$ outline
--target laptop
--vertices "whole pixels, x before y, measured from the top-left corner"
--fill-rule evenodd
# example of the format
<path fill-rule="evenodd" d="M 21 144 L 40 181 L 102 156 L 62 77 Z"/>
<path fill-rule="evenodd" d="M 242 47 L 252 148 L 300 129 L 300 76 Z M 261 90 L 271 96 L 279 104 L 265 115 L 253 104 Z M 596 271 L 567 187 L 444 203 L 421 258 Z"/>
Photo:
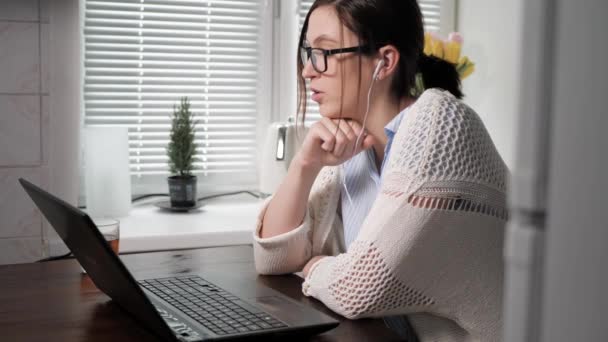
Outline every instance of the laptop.
<path fill-rule="evenodd" d="M 18 179 L 22 186 L 91 278 L 95 285 L 138 322 L 163 340 L 172 341 L 211 341 L 215 340 L 285 338 L 291 336 L 304 336 L 317 334 L 336 327 L 340 322 L 314 309 L 301 305 L 278 292 L 267 287 L 260 289 L 260 284 L 252 284 L 253 292 L 245 290 L 246 286 L 234 286 L 237 290 L 227 291 L 199 274 L 182 274 L 172 277 L 136 280 L 113 251 L 93 222 L 87 214 L 23 179 Z"/>

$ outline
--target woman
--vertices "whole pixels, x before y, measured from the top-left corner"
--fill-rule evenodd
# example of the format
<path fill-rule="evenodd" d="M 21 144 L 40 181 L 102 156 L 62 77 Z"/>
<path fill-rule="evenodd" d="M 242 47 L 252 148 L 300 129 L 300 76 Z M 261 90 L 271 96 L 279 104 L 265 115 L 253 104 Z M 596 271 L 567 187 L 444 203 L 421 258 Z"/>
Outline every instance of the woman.
<path fill-rule="evenodd" d="M 303 289 L 305 295 L 317 298 L 335 312 L 348 318 L 383 317 L 389 326 L 410 341 L 501 341 L 502 259 L 503 234 L 507 216 L 505 200 L 507 169 L 478 116 L 460 100 L 459 78 L 454 65 L 423 54 L 424 35 L 421 13 L 416 0 L 317 0 L 309 11 L 300 38 L 300 111 L 305 112 L 305 79 L 309 79 L 313 100 L 319 103 L 323 118 L 309 129 L 281 185 L 261 211 L 254 239 L 256 269 L 260 274 L 281 274 L 302 271 L 305 278 Z M 416 73 L 421 73 L 427 91 L 415 97 Z"/>

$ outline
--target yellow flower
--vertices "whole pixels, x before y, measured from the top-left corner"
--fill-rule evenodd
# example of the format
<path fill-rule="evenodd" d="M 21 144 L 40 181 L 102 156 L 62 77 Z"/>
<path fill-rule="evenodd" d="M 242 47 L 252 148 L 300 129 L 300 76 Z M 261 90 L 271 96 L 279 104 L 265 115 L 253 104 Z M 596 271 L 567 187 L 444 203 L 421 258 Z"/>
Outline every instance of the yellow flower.
<path fill-rule="evenodd" d="M 468 59 L 468 57 L 464 56 L 459 61 L 459 62 L 457 66 L 457 70 L 459 74 L 461 79 L 465 79 L 467 77 L 471 74 L 472 74 L 475 69 L 475 64 Z"/>
<path fill-rule="evenodd" d="M 450 33 L 448 41 L 445 41 L 439 38 L 433 33 L 429 32 L 425 32 L 424 39 L 424 48 L 423 53 L 426 55 L 435 57 L 456 65 L 456 67 L 461 79 L 463 79 L 470 75 L 475 70 L 475 64 L 469 60 L 467 56 L 461 57 L 461 52 L 463 40 L 461 35 L 456 32 Z"/>
<path fill-rule="evenodd" d="M 453 64 L 457 64 L 460 57 L 461 49 L 461 44 L 456 42 L 450 41 L 445 44 L 445 60 Z"/>
<path fill-rule="evenodd" d="M 445 58 L 444 57 L 444 45 L 442 41 L 433 39 L 431 42 L 431 45 L 432 55 L 441 59 Z"/>
<path fill-rule="evenodd" d="M 431 44 L 432 36 L 429 32 L 426 32 L 424 36 L 424 48 L 423 53 L 430 56 L 432 52 Z"/>

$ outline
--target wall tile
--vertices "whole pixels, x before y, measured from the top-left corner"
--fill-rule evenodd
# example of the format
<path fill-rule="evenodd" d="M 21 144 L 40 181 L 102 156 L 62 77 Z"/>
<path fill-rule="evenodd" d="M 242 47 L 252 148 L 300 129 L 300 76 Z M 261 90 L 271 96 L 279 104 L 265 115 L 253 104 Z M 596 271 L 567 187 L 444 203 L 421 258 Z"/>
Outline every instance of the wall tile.
<path fill-rule="evenodd" d="M 0 20 L 15 20 L 34 21 L 38 21 L 39 17 L 38 0 L 2 0 L 0 3 Z"/>
<path fill-rule="evenodd" d="M 2 189 L 2 196 L 0 196 L 0 238 L 36 237 L 41 237 L 42 227 L 42 222 L 41 215 L 30 198 L 25 192 L 17 180 L 21 177 L 46 189 L 48 181 L 47 171 L 40 168 L 8 168 L 6 169 L 0 169 L 0 189 Z"/>
<path fill-rule="evenodd" d="M 0 93 L 40 93 L 40 66 L 39 43 L 39 23 L 15 22 L 0 21 L 0 64 Z"/>
<path fill-rule="evenodd" d="M 40 57 L 41 85 L 41 92 L 44 94 L 49 94 L 49 83 L 50 79 L 49 64 L 49 52 L 50 24 L 40 24 Z"/>
<path fill-rule="evenodd" d="M 39 17 L 41 23 L 49 23 L 49 11 L 50 1 L 53 1 L 51 0 L 40 0 L 39 9 L 39 13 L 40 13 Z"/>
<path fill-rule="evenodd" d="M 45 217 L 41 214 L 42 225 L 41 226 L 41 234 L 43 242 L 43 246 L 44 250 L 43 254 L 46 256 L 54 256 L 63 255 L 70 251 L 67 247 Z M 47 185 L 45 189 L 50 192 L 50 174 L 49 165 L 42 166 L 43 171 L 41 175 L 42 178 L 41 183 Z"/>
<path fill-rule="evenodd" d="M 41 155 L 41 165 L 48 165 L 49 160 L 50 142 L 50 101 L 50 95 L 42 95 L 41 98 L 41 142 L 42 148 Z"/>
<path fill-rule="evenodd" d="M 28 238 L 20 238 L 0 239 L 0 265 L 26 263 L 34 262 L 43 258 L 42 247 L 42 239 L 39 237 L 32 237 Z"/>
<path fill-rule="evenodd" d="M 44 254 L 50 257 L 58 256 L 67 254 L 70 250 L 59 236 L 54 229 L 47 220 L 43 218 L 43 240 L 45 244 L 44 248 L 47 254 Z"/>
<path fill-rule="evenodd" d="M 42 160 L 41 143 L 41 120 L 40 95 L 0 95 L 0 166 L 36 166 L 40 165 Z"/>

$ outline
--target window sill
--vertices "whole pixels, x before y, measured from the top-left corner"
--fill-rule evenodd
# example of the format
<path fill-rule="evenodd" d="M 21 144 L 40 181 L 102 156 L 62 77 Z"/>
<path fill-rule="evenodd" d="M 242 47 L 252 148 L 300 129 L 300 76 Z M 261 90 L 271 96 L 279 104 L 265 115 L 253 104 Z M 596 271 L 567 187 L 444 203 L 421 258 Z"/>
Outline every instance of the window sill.
<path fill-rule="evenodd" d="M 258 213 L 264 201 L 244 195 L 208 200 L 200 209 L 185 213 L 178 213 L 163 211 L 152 204 L 160 199 L 154 199 L 133 206 L 128 217 L 120 218 L 121 235 L 120 244 L 120 253 L 126 253 L 206 247 L 251 244 L 253 239 L 253 231 L 255 227 Z"/>

